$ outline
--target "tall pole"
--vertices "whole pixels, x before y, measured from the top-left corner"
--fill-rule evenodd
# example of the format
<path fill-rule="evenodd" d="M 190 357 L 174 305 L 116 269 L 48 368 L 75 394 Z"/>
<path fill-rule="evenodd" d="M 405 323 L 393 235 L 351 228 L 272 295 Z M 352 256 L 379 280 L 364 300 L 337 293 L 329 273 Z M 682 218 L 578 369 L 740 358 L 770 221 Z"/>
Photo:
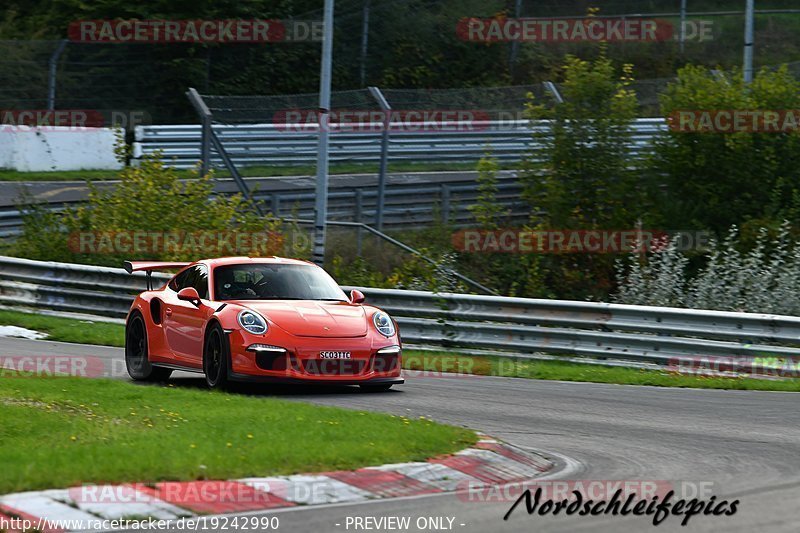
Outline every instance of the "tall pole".
<path fill-rule="evenodd" d="M 370 4 L 370 0 L 364 0 L 363 10 L 362 33 L 360 67 L 360 83 L 361 87 L 364 87 L 366 79 L 366 64 L 368 48 L 369 32 Z"/>
<path fill-rule="evenodd" d="M 519 43 L 516 39 L 511 42 L 511 47 L 509 59 L 509 73 L 513 76 L 515 66 L 517 59 L 519 47 Z M 521 15 L 522 0 L 515 0 L 515 6 L 514 15 L 515 19 L 519 19 Z"/>
<path fill-rule="evenodd" d="M 381 143 L 381 156 L 379 168 L 378 183 L 378 190 L 377 194 L 375 224 L 379 231 L 383 231 L 383 218 L 385 203 L 386 176 L 388 163 L 388 151 L 389 133 L 391 125 L 391 107 L 378 87 L 368 87 L 370 93 L 376 101 L 383 112 L 383 125 Z"/>
<path fill-rule="evenodd" d="M 680 46 L 680 53 L 683 54 L 685 47 L 686 24 L 687 10 L 687 0 L 681 0 L 680 13 L 680 30 L 679 34 Z"/>
<path fill-rule="evenodd" d="M 744 54 L 743 66 L 744 82 L 749 84 L 753 79 L 753 59 L 754 37 L 754 0 L 747 0 L 745 19 Z"/>
<path fill-rule="evenodd" d="M 334 0 L 325 0 L 324 7 L 324 31 L 322 47 L 320 93 L 319 127 L 315 208 L 315 229 L 313 253 L 313 262 L 320 266 L 324 263 L 325 247 L 325 234 L 327 214 L 328 188 L 328 169 L 329 122 L 331 82 Z"/>
<path fill-rule="evenodd" d="M 48 110 L 54 110 L 55 108 L 56 82 L 58 61 L 64 50 L 68 42 L 68 39 L 64 39 L 59 42 L 49 61 L 48 86 L 48 102 L 47 106 Z"/>

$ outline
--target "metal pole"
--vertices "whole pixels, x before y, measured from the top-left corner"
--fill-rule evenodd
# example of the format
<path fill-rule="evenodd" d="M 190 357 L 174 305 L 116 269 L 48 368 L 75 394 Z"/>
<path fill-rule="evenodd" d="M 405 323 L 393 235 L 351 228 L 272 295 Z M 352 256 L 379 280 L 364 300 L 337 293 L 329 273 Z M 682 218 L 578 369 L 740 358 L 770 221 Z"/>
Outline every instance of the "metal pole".
<path fill-rule="evenodd" d="M 749 84 L 753 79 L 753 59 L 754 37 L 754 10 L 755 12 L 754 0 L 747 0 L 745 18 L 744 54 L 743 66 L 744 82 Z"/>
<path fill-rule="evenodd" d="M 509 61 L 509 73 L 513 75 L 514 69 L 515 64 L 517 60 L 518 51 L 519 47 L 519 41 L 514 39 L 511 43 L 511 47 Z M 515 8 L 514 15 L 515 19 L 519 19 L 521 15 L 522 0 L 515 0 Z"/>
<path fill-rule="evenodd" d="M 551 93 L 558 104 L 564 103 L 563 97 L 560 94 L 557 88 L 554 83 L 549 81 L 543 82 L 544 89 Z"/>
<path fill-rule="evenodd" d="M 364 0 L 363 13 L 362 35 L 361 50 L 360 75 L 360 84 L 362 88 L 365 84 L 366 66 L 366 62 L 368 49 L 369 29 L 370 5 L 370 0 Z"/>
<path fill-rule="evenodd" d="M 680 38 L 680 53 L 683 54 L 684 53 L 685 43 L 686 21 L 687 11 L 687 0 L 681 0 L 680 13 Z"/>
<path fill-rule="evenodd" d="M 68 42 L 68 39 L 62 39 L 59 43 L 56 49 L 50 58 L 49 63 L 48 90 L 48 110 L 54 110 L 55 106 L 56 81 L 58 61 L 64 50 Z"/>
<path fill-rule="evenodd" d="M 382 232 L 385 200 L 386 177 L 388 162 L 388 154 L 389 132 L 391 124 L 391 107 L 378 87 L 369 87 L 370 93 L 384 112 L 384 119 L 381 143 L 381 158 L 379 167 L 378 184 L 378 189 L 376 203 L 376 211 L 375 224 L 378 230 Z"/>
<path fill-rule="evenodd" d="M 324 263 L 325 247 L 325 229 L 327 216 L 328 176 L 328 162 L 330 97 L 331 83 L 334 0 L 325 0 L 324 7 L 324 31 L 322 47 L 320 88 L 320 104 L 316 191 L 315 206 L 315 231 L 313 253 L 313 261 L 320 266 Z"/>
<path fill-rule="evenodd" d="M 201 119 L 201 175 L 206 176 L 210 170 L 211 156 L 212 117 L 211 112 L 196 89 L 190 87 L 186 94 Z"/>

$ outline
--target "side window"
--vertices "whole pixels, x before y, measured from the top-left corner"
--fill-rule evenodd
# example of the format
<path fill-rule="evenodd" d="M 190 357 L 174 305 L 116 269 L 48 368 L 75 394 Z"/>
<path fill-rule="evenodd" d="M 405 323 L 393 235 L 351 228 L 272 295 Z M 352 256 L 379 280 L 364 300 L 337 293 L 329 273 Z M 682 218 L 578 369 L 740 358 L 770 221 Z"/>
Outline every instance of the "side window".
<path fill-rule="evenodd" d="M 208 299 L 209 289 L 208 271 L 206 267 L 202 265 L 195 266 L 195 275 L 191 277 L 190 283 L 197 291 L 201 299 Z"/>
<path fill-rule="evenodd" d="M 186 287 L 194 287 L 197 291 L 201 299 L 207 299 L 209 290 L 208 287 L 208 275 L 207 268 L 202 265 L 196 265 L 185 270 L 177 275 L 169 284 L 170 289 L 177 292 Z"/>
<path fill-rule="evenodd" d="M 192 268 L 187 268 L 174 277 L 169 283 L 168 285 L 170 289 L 176 292 L 187 286 L 187 278 L 194 269 Z"/>

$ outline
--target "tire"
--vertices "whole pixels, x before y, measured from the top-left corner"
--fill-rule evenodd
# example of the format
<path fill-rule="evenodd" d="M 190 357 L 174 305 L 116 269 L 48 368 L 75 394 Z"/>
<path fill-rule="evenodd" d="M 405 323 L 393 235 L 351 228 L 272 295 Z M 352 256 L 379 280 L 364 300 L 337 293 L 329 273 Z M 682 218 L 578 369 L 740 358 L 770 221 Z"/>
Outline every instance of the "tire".
<path fill-rule="evenodd" d="M 384 383 L 380 384 L 360 384 L 359 387 L 365 392 L 385 392 L 391 389 L 393 385 L 392 383 Z"/>
<path fill-rule="evenodd" d="M 203 369 L 207 384 L 212 389 L 223 389 L 229 384 L 228 367 L 229 369 L 230 352 L 228 342 L 223 330 L 219 324 L 215 323 L 208 331 L 204 345 L 203 362 Z"/>
<path fill-rule="evenodd" d="M 141 314 L 137 312 L 131 316 L 126 325 L 125 344 L 125 360 L 128 373 L 133 380 L 140 381 L 156 382 L 165 381 L 170 377 L 172 370 L 153 366 L 149 360 L 149 347 L 144 319 Z"/>

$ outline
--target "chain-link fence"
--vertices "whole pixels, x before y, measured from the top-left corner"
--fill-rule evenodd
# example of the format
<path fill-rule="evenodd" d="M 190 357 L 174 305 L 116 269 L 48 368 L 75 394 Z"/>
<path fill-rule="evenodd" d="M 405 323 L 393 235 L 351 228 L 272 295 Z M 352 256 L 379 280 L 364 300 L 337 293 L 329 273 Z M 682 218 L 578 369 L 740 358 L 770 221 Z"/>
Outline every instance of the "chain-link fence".
<path fill-rule="evenodd" d="M 175 43 L 90 43 L 61 40 L 36 41 L 0 40 L 0 109 L 87 109 L 123 113 L 140 112 L 140 120 L 161 124 L 196 123 L 196 117 L 183 92 L 190 86 L 205 94 L 246 95 L 293 95 L 230 99 L 214 113 L 222 121 L 253 121 L 252 113 L 263 111 L 265 119 L 277 110 L 292 109 L 316 109 L 320 47 L 319 42 L 243 44 Z M 511 2 L 498 12 L 494 2 L 436 3 L 413 0 L 344 0 L 337 4 L 334 49 L 334 108 L 373 109 L 374 103 L 365 91 L 348 91 L 372 85 L 381 87 L 393 107 L 400 109 L 482 109 L 494 115 L 521 112 L 528 92 L 543 96 L 542 82 L 558 79 L 565 54 L 596 55 L 602 47 L 598 43 L 496 42 L 467 42 L 456 35 L 459 17 L 491 17 L 500 13 L 510 17 L 581 17 L 594 2 L 522 2 L 518 13 Z M 740 65 L 743 36 L 743 5 L 723 1 L 688 0 L 689 12 L 682 19 L 677 0 L 620 1 L 604 2 L 598 16 L 622 18 L 660 18 L 678 29 L 681 19 L 691 23 L 682 45 L 675 36 L 662 42 L 609 43 L 604 50 L 614 61 L 634 63 L 635 88 L 642 108 L 640 116 L 656 116 L 659 95 L 681 64 L 694 63 L 723 68 Z M 800 57 L 800 11 L 795 0 L 759 1 L 756 19 L 756 66 L 779 64 Z M 699 23 L 708 23 L 709 35 L 698 35 Z M 306 19 L 319 19 L 321 12 L 302 13 Z M 794 63 L 792 71 L 800 75 L 800 63 Z"/>

